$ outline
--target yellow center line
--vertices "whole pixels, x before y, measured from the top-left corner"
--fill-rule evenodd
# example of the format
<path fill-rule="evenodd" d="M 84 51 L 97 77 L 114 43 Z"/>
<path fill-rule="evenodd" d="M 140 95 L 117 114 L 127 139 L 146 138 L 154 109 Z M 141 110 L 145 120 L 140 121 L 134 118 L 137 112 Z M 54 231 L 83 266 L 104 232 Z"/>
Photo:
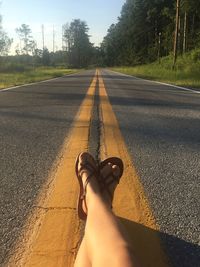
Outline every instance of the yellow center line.
<path fill-rule="evenodd" d="M 98 75 L 99 79 L 100 111 L 102 123 L 101 134 L 101 159 L 111 156 L 117 156 L 123 159 L 125 168 L 123 177 L 116 191 L 113 206 L 114 206 L 114 210 L 126 228 L 136 254 L 142 264 L 143 267 L 165 267 L 169 266 L 167 258 L 163 251 L 158 233 L 159 233 L 159 228 L 154 217 L 147 199 L 145 195 L 144 190 L 139 177 L 133 164 L 124 140 L 120 130 L 119 125 L 109 100 L 103 80 L 99 71 Z"/>
<path fill-rule="evenodd" d="M 78 153 L 82 151 L 88 150 L 89 134 L 90 124 L 94 102 L 94 96 L 97 79 L 97 75 L 99 78 L 100 112 L 102 121 L 101 138 L 101 158 L 112 156 L 118 156 L 122 158 L 125 164 L 125 170 L 124 175 L 116 192 L 114 203 L 115 211 L 128 231 L 130 239 L 134 247 L 136 255 L 139 257 L 144 267 L 167 267 L 166 258 L 163 252 L 158 235 L 159 230 L 140 181 L 131 159 L 120 131 L 118 123 L 113 111 L 107 95 L 103 80 L 98 71 L 95 76 L 84 100 L 75 119 L 70 135 L 64 142 L 62 150 L 59 155 L 56 163 L 49 176 L 49 187 L 46 193 L 42 192 L 40 200 L 38 202 L 38 210 L 31 217 L 28 221 L 29 225 L 26 232 L 17 252 L 11 260 L 9 266 L 27 267 L 32 266 L 65 267 L 69 267 L 73 266 L 74 261 L 77 250 L 80 237 L 80 222 L 77 216 L 76 205 L 78 190 L 78 184 L 75 176 L 74 167 L 74 162 Z"/>
<path fill-rule="evenodd" d="M 89 88 L 86 96 L 75 119 L 70 135 L 64 142 L 62 150 L 59 155 L 57 160 L 59 163 L 51 172 L 48 180 L 51 181 L 51 185 L 45 196 L 42 196 L 38 204 L 38 212 L 28 220 L 27 233 L 24 234 L 24 240 L 20 240 L 23 244 L 18 244 L 19 246 L 17 252 L 11 260 L 9 266 L 27 267 L 31 266 L 44 267 L 69 267 L 73 265 L 80 237 L 80 222 L 78 219 L 76 208 L 76 204 L 78 192 L 78 186 L 77 179 L 75 176 L 74 164 L 78 153 L 88 150 L 89 132 L 90 124 L 94 102 L 94 97 L 97 80 L 97 71 L 93 80 Z"/>

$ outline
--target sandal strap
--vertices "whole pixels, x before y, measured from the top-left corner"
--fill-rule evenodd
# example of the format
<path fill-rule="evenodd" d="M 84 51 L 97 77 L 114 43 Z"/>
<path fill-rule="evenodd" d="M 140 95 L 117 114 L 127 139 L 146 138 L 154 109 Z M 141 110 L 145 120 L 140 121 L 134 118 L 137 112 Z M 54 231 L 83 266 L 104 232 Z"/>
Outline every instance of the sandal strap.
<path fill-rule="evenodd" d="M 81 166 L 79 170 L 79 175 L 81 175 L 81 172 L 87 171 L 86 170 L 90 172 L 90 174 L 88 175 L 86 180 L 83 186 L 83 193 L 80 197 L 81 199 L 85 201 L 85 197 L 86 197 L 87 186 L 90 180 L 93 176 L 96 176 L 97 172 L 97 170 L 94 165 L 89 162 L 85 162 L 87 163 L 80 163 Z M 86 202 L 85 202 L 85 206 L 86 206 Z"/>
<path fill-rule="evenodd" d="M 119 184 L 119 180 L 121 180 L 111 172 L 112 173 L 110 173 L 106 176 L 102 178 L 104 179 L 101 179 L 101 182 L 105 185 L 103 186 L 108 186 L 109 187 L 112 183 L 117 182 L 117 184 Z M 111 177 L 113 178 L 111 180 L 107 182 L 107 180 Z"/>
<path fill-rule="evenodd" d="M 104 189 L 104 191 L 105 189 L 108 194 L 111 200 L 113 199 L 113 196 L 110 191 L 106 186 Z"/>
<path fill-rule="evenodd" d="M 80 198 L 83 199 L 85 199 L 87 191 L 87 186 L 90 181 L 91 177 L 95 176 L 94 175 L 92 172 L 90 175 L 89 174 L 84 184 L 83 189 L 83 193 Z"/>
<path fill-rule="evenodd" d="M 106 176 L 102 178 L 104 179 L 101 179 L 101 186 L 100 191 L 103 192 L 105 190 L 108 194 L 112 202 L 113 196 L 110 190 L 109 191 L 109 186 L 114 183 L 117 182 L 119 185 L 119 181 L 120 179 L 111 172 L 112 173 L 110 173 Z M 112 179 L 108 182 L 107 183 L 108 178 L 109 178 L 112 177 Z M 111 207 L 112 209 L 112 206 Z"/>
<path fill-rule="evenodd" d="M 95 169 L 95 165 L 91 163 L 88 161 L 84 162 L 86 163 L 80 163 L 79 175 L 82 176 L 82 173 L 87 171 L 91 172 L 90 173 L 87 177 L 85 182 L 83 186 L 83 192 L 81 196 L 79 197 L 83 200 L 85 200 L 87 188 L 87 186 L 90 180 L 94 175 L 95 177 L 98 171 L 97 166 Z"/>
<path fill-rule="evenodd" d="M 87 186 L 90 181 L 90 180 L 94 175 L 94 173 L 92 173 L 89 175 L 88 176 L 84 184 L 83 189 L 83 193 L 80 197 L 81 200 L 83 200 L 85 205 L 86 211 L 89 209 L 87 209 L 86 196 L 87 190 Z"/>
<path fill-rule="evenodd" d="M 79 174 L 80 176 L 82 171 L 83 172 L 87 170 L 94 174 L 95 173 L 97 173 L 97 168 L 95 168 L 95 166 L 89 162 L 85 162 L 87 163 L 80 163 L 80 167 L 81 166 L 79 170 Z"/>
<path fill-rule="evenodd" d="M 111 171 L 111 173 L 107 175 L 104 179 L 106 180 L 111 177 L 114 179 L 110 181 L 112 182 L 111 183 L 116 182 L 117 180 L 118 185 L 120 180 L 119 177 L 115 176 Z M 108 184 L 110 184 L 110 183 L 109 181 Z"/>

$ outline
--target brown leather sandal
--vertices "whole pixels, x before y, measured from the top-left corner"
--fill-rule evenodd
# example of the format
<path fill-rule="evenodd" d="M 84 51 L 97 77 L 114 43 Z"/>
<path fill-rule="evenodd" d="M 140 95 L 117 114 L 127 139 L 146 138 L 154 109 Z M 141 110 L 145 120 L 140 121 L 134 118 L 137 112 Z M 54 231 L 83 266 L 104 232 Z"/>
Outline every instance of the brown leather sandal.
<path fill-rule="evenodd" d="M 77 176 L 79 182 L 80 188 L 79 196 L 77 205 L 78 215 L 80 219 L 85 221 L 87 217 L 87 213 L 83 210 L 83 201 L 85 202 L 85 206 L 87 210 L 86 199 L 85 201 L 86 195 L 87 186 L 91 178 L 94 177 L 98 178 L 98 168 L 95 160 L 92 155 L 87 152 L 82 152 L 84 153 L 80 153 L 77 157 L 75 165 L 76 176 Z M 88 176 L 84 184 L 83 185 L 82 176 L 83 172 L 86 172 L 84 171 L 89 171 L 90 174 Z M 80 162 L 80 156 L 83 156 L 84 154 L 86 158 L 85 162 L 83 163 Z M 82 166 L 80 167 L 79 168 L 79 163 Z M 87 159 L 90 158 L 89 162 Z"/>
<path fill-rule="evenodd" d="M 120 173 L 118 176 L 115 176 L 112 171 L 107 175 L 105 176 L 107 177 L 102 177 L 102 174 L 99 181 L 101 185 L 100 190 L 101 188 L 101 192 L 106 191 L 111 199 L 111 203 L 113 199 L 113 194 L 110 192 L 109 187 L 112 183 L 116 183 L 119 184 L 120 180 L 120 179 L 122 176 L 124 168 L 123 163 L 121 159 L 116 157 L 110 157 L 112 158 L 108 158 L 100 163 L 99 166 L 99 171 L 105 167 L 106 165 L 110 163 L 110 164 L 115 165 L 119 167 Z M 111 177 L 112 179 L 109 178 Z"/>

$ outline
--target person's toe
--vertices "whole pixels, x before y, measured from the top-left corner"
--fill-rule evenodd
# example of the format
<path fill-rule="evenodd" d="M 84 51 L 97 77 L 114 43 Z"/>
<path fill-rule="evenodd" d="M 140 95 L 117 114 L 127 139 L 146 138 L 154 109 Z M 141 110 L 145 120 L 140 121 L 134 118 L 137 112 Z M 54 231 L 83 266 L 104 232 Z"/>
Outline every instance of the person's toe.
<path fill-rule="evenodd" d="M 101 170 L 102 183 L 103 189 L 105 189 L 107 190 L 103 190 L 103 195 L 107 203 L 108 201 L 109 205 L 112 205 L 112 202 L 115 189 L 118 183 L 118 179 L 120 175 L 120 170 L 119 166 L 115 165 L 113 165 L 110 163 L 106 164 Z M 114 180 L 113 176 L 117 178 L 116 181 Z M 109 191 L 110 193 L 107 192 Z M 107 188 L 104 188 L 105 187 Z"/>
<path fill-rule="evenodd" d="M 119 166 L 115 165 L 112 165 L 113 175 L 118 178 L 120 175 L 120 170 Z"/>
<path fill-rule="evenodd" d="M 105 165 L 101 170 L 101 174 L 103 178 L 107 178 L 110 173 L 112 173 L 112 165 L 109 163 Z"/>

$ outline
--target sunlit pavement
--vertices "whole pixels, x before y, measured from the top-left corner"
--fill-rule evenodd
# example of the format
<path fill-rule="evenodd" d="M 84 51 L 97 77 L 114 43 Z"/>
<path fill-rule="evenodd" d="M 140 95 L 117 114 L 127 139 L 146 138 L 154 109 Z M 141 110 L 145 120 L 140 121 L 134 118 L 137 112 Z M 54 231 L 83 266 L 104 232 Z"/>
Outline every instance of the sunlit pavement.
<path fill-rule="evenodd" d="M 153 83 L 119 74 L 106 70 L 101 70 L 101 75 L 127 148 L 131 156 L 132 162 L 136 168 L 138 175 L 159 228 L 159 234 L 173 266 L 198 266 L 200 259 L 199 241 L 200 217 L 199 204 L 200 139 L 199 135 L 200 129 L 200 95 L 192 92 Z M 63 145 L 64 140 L 70 133 L 74 119 L 83 100 L 94 76 L 95 71 L 88 71 L 43 83 L 7 91 L 0 93 L 0 143 L 1 149 L 0 158 L 1 162 L 0 185 L 1 217 L 0 224 L 0 247 L 1 253 L 0 264 L 4 265 L 4 261 L 12 250 L 26 220 L 30 215 L 41 187 L 47 179 L 56 157 Z M 90 151 L 99 141 L 98 130 L 90 135 Z M 141 234 L 146 230 L 142 224 L 138 229 Z M 98 148 L 92 149 L 98 153 Z"/>

